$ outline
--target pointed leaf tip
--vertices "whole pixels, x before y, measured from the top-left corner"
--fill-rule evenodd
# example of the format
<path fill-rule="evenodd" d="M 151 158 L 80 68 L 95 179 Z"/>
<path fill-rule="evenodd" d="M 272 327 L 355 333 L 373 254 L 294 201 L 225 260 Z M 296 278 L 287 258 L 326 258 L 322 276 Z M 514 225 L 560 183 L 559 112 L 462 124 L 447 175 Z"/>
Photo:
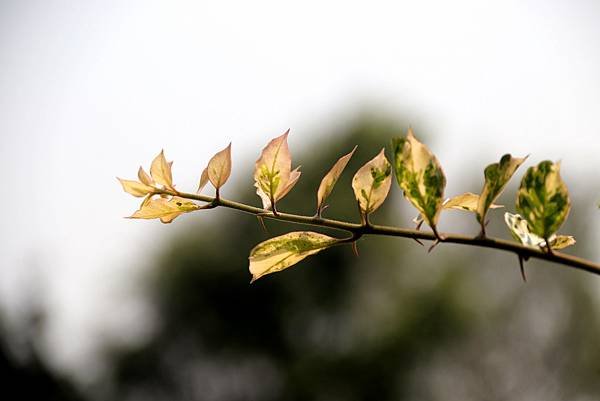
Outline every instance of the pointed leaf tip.
<path fill-rule="evenodd" d="M 299 262 L 305 258 L 333 245 L 338 241 L 338 239 L 319 233 L 307 231 L 301 232 L 293 232 L 270 239 L 259 244 L 251 250 L 249 258 L 249 269 L 252 276 L 251 283 L 265 275 L 281 271 Z"/>
<path fill-rule="evenodd" d="M 332 191 L 344 169 L 358 147 L 356 145 L 352 150 L 352 151 L 345 155 L 339 158 L 336 162 L 328 172 L 323 178 L 318 189 L 317 194 L 317 213 L 320 214 L 323 209 L 324 203 Z"/>
<path fill-rule="evenodd" d="M 140 166 L 138 170 L 138 178 L 140 182 L 148 186 L 154 186 L 154 182 L 150 176 L 146 173 L 144 169 Z"/>
<path fill-rule="evenodd" d="M 143 197 L 154 191 L 154 188 L 150 186 L 143 183 L 131 180 L 127 180 L 123 179 L 117 177 L 122 186 L 124 191 L 136 197 Z"/>
<path fill-rule="evenodd" d="M 199 194 L 209 181 L 208 170 L 208 168 L 206 168 L 202 171 L 198 187 L 197 192 Z"/>

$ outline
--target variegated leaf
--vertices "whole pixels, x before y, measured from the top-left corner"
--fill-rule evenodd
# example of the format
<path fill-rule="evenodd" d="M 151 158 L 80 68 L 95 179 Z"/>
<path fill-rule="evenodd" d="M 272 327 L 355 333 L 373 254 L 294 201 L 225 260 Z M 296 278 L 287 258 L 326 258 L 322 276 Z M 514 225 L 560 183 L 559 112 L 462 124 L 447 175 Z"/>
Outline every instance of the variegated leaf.
<path fill-rule="evenodd" d="M 249 269 L 252 276 L 252 282 L 265 275 L 283 270 L 297 263 L 305 258 L 331 246 L 337 242 L 337 239 L 323 234 L 307 231 L 302 232 L 293 232 L 270 239 L 259 244 L 251 250 L 249 258 Z"/>
<path fill-rule="evenodd" d="M 432 228 L 436 226 L 442 206 L 446 179 L 439 162 L 427 147 L 416 139 L 411 128 L 405 137 L 396 138 L 391 142 L 394 155 L 394 165 L 397 181 L 405 196 L 418 210 L 422 215 L 424 219 Z"/>
<path fill-rule="evenodd" d="M 517 195 L 516 209 L 526 219 L 531 232 L 543 238 L 548 238 L 557 231 L 567 218 L 570 208 L 570 200 L 567 188 L 560 175 L 560 164 L 549 161 L 544 161 L 535 166 L 528 169 L 522 180 Z"/>
<path fill-rule="evenodd" d="M 530 232 L 528 223 L 520 214 L 512 214 L 507 212 L 504 217 L 512 237 L 524 245 L 533 247 L 546 248 L 546 243 L 545 239 L 535 234 Z M 557 235 L 553 234 L 548 238 L 551 248 L 557 250 L 565 248 L 576 243 L 576 242 L 573 236 L 561 235 Z"/>
<path fill-rule="evenodd" d="M 391 184 L 391 166 L 385 156 L 385 149 L 381 149 L 378 155 L 368 162 L 357 171 L 352 180 L 352 187 L 362 213 L 366 216 L 379 208 L 386 198 L 389 192 Z"/>
<path fill-rule="evenodd" d="M 504 154 L 498 163 L 494 163 L 487 166 L 484 171 L 485 182 L 476 208 L 476 213 L 478 221 L 484 225 L 486 213 L 493 203 L 500 195 L 510 179 L 521 164 L 526 160 L 528 156 L 521 158 L 515 158 L 508 154 Z"/>
<path fill-rule="evenodd" d="M 285 196 L 295 184 L 300 176 L 298 169 L 291 171 L 291 157 L 287 142 L 287 138 L 289 131 L 288 129 L 284 134 L 270 141 L 262 151 L 260 158 L 256 161 L 255 166 L 254 178 L 257 195 L 262 199 L 264 209 L 269 209 L 273 208 L 273 204 Z"/>

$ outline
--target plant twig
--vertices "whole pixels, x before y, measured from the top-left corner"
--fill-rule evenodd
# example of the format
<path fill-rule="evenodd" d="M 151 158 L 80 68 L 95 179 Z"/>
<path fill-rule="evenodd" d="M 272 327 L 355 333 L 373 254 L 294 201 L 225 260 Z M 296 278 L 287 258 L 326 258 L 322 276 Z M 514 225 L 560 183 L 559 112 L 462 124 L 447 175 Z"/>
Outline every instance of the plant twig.
<path fill-rule="evenodd" d="M 371 224 L 367 225 L 311 216 L 306 216 L 280 212 L 266 214 L 264 209 L 225 199 L 221 198 L 216 205 L 237 210 L 264 218 L 294 223 L 335 229 L 357 235 L 370 235 L 389 236 L 434 241 L 443 238 L 444 243 L 460 244 L 502 250 L 513 253 L 525 259 L 532 258 L 543 260 L 600 275 L 600 264 L 575 256 L 557 252 L 550 253 L 545 250 L 526 246 L 512 241 L 490 237 L 468 236 L 459 234 L 445 233 L 434 234 L 417 230 L 397 227 Z M 166 190 L 160 190 L 156 193 L 173 195 L 192 200 L 207 202 L 214 202 L 215 198 L 210 196 Z"/>

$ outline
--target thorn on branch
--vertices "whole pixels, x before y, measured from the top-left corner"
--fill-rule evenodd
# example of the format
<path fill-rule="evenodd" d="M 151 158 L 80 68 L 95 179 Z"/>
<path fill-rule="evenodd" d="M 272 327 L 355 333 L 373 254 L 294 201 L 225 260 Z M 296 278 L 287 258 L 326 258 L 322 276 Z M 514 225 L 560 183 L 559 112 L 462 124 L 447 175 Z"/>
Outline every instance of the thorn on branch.
<path fill-rule="evenodd" d="M 415 236 L 413 236 L 412 239 L 419 244 L 419 245 L 424 246 L 424 243 L 421 241 Z"/>
<path fill-rule="evenodd" d="M 441 241 L 439 238 L 429 247 L 428 252 L 429 254 Z"/>
<path fill-rule="evenodd" d="M 263 217 L 259 216 L 261 215 L 256 215 L 257 219 L 259 222 L 264 232 L 265 232 L 268 236 L 269 232 L 265 224 Z"/>
<path fill-rule="evenodd" d="M 523 280 L 523 282 L 527 283 L 527 279 L 524 267 L 524 258 L 520 253 L 518 256 L 520 268 L 521 275 Z"/>

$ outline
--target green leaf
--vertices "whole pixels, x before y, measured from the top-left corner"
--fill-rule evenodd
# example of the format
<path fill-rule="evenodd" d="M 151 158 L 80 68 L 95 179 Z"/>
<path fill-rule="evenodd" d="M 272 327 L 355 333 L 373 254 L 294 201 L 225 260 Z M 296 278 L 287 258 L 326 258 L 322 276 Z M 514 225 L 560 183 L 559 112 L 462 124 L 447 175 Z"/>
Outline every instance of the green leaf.
<path fill-rule="evenodd" d="M 252 276 L 252 282 L 265 275 L 283 270 L 299 262 L 308 256 L 312 255 L 335 244 L 340 240 L 315 232 L 305 231 L 303 232 L 293 232 L 270 239 L 259 244 L 251 250 L 249 258 L 249 269 Z"/>
<path fill-rule="evenodd" d="M 440 164 L 437 159 L 426 146 L 416 139 L 410 127 L 406 136 L 391 140 L 394 157 L 394 167 L 397 181 L 405 196 L 418 210 L 425 220 L 432 228 L 436 226 L 442 206 L 446 179 Z"/>
<path fill-rule="evenodd" d="M 557 231 L 567 218 L 570 208 L 570 201 L 568 191 L 560 175 L 560 164 L 549 161 L 544 161 L 535 166 L 528 169 L 522 180 L 517 194 L 516 209 L 526 219 L 531 232 L 543 238 L 548 238 Z"/>
<path fill-rule="evenodd" d="M 526 160 L 528 156 L 521 158 L 514 158 L 509 154 L 504 154 L 498 163 L 494 163 L 487 166 L 484 171 L 485 182 L 476 208 L 477 220 L 484 225 L 486 214 L 493 203 L 500 195 L 510 179 L 521 164 Z"/>
<path fill-rule="evenodd" d="M 527 246 L 544 248 L 546 247 L 546 243 L 545 239 L 533 233 L 531 233 L 527 222 L 520 214 L 512 214 L 507 212 L 505 215 L 505 221 L 513 238 L 518 241 Z M 549 238 L 550 247 L 556 250 L 563 249 L 576 243 L 576 242 L 573 236 L 563 235 L 556 235 L 552 234 Z"/>
<path fill-rule="evenodd" d="M 389 192 L 391 184 L 391 166 L 384 154 L 385 149 L 381 149 L 378 155 L 361 167 L 354 176 L 352 182 L 352 186 L 361 211 L 365 217 L 366 216 L 379 208 L 386 198 Z"/>

